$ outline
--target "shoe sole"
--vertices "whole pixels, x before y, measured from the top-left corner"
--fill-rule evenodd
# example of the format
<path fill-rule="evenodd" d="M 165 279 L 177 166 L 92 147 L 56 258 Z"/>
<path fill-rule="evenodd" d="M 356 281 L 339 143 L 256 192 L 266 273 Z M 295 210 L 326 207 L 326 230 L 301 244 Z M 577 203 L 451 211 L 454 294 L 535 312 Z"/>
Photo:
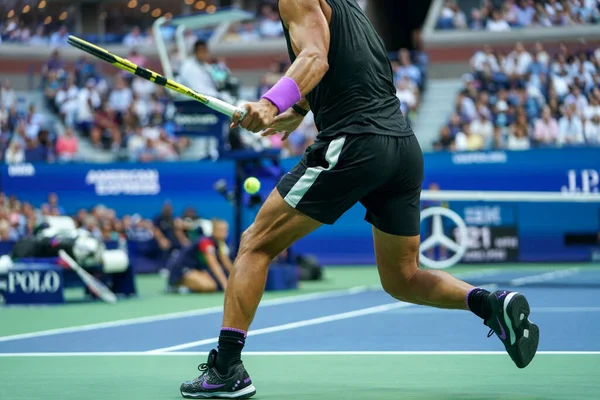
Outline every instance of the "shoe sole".
<path fill-rule="evenodd" d="M 246 399 L 250 398 L 256 394 L 255 386 L 251 385 L 236 392 L 229 392 L 193 393 L 189 393 L 181 391 L 181 395 L 185 398 L 196 399 Z"/>
<path fill-rule="evenodd" d="M 539 327 L 529 320 L 530 308 L 528 301 L 523 295 L 517 292 L 513 292 L 508 295 L 504 303 L 504 321 L 508 330 L 510 343 L 507 341 L 506 346 L 509 354 L 518 368 L 525 368 L 533 359 L 537 351 L 539 342 Z"/>

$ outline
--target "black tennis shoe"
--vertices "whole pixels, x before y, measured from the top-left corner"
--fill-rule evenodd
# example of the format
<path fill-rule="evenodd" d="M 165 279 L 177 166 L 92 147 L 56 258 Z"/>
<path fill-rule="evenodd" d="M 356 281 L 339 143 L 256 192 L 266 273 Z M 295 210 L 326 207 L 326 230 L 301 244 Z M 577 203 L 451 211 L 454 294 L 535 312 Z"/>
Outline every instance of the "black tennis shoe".
<path fill-rule="evenodd" d="M 251 397 L 257 392 L 251 380 L 242 363 L 231 366 L 226 376 L 222 376 L 217 370 L 215 364 L 217 355 L 217 351 L 213 349 L 209 354 L 207 363 L 198 365 L 198 369 L 203 373 L 192 381 L 187 381 L 182 384 L 180 388 L 181 395 L 185 398 L 200 399 L 246 399 Z"/>
<path fill-rule="evenodd" d="M 538 326 L 529 320 L 530 310 L 529 304 L 525 296 L 518 292 L 502 291 L 497 291 L 489 295 L 489 299 L 492 315 L 484 324 L 491 328 L 488 337 L 490 337 L 495 333 L 505 346 L 506 350 L 518 368 L 525 368 L 533 359 L 537 351 L 539 340 L 539 330 Z"/>

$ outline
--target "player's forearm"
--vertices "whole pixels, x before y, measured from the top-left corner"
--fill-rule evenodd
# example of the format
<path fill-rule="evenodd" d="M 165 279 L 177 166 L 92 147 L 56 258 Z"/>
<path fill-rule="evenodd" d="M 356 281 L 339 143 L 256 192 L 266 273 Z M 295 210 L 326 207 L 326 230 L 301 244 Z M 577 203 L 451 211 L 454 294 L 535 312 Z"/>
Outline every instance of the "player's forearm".
<path fill-rule="evenodd" d="M 289 78 L 293 79 L 296 83 L 300 92 L 304 100 L 306 95 L 312 91 L 322 79 L 328 70 L 329 67 L 326 53 L 314 51 L 301 51 L 294 63 L 290 67 L 286 75 Z"/>
<path fill-rule="evenodd" d="M 309 111 L 310 107 L 306 99 L 306 95 L 312 91 L 322 79 L 328 70 L 327 53 L 319 51 L 310 51 L 302 51 L 285 76 L 262 97 L 272 103 L 280 113 L 295 105 L 302 107 L 304 110 Z"/>

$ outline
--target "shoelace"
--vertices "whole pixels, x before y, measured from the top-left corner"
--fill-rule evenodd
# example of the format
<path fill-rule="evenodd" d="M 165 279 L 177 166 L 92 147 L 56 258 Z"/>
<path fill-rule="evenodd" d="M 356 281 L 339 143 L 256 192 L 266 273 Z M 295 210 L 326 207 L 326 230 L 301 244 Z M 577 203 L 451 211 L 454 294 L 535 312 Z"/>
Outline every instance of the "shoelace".
<path fill-rule="evenodd" d="M 491 328 L 487 335 L 488 339 L 489 338 L 495 334 L 495 331 L 492 329 Z"/>
<path fill-rule="evenodd" d="M 204 374 L 204 372 L 205 374 L 207 370 L 208 372 L 208 365 L 207 363 L 203 363 L 198 366 L 198 370 Z"/>

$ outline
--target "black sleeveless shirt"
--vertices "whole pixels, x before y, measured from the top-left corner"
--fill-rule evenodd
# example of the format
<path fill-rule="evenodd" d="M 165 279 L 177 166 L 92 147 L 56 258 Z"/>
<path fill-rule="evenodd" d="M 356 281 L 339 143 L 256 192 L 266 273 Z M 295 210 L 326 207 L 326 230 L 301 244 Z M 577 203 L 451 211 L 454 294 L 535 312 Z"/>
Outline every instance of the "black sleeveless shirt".
<path fill-rule="evenodd" d="M 402 114 L 394 83 L 393 70 L 383 42 L 365 14 L 355 0 L 325 0 L 332 9 L 330 25 L 330 45 L 328 57 L 329 69 L 319 84 L 306 97 L 314 114 L 316 126 L 319 132 L 316 140 L 330 140 L 337 136 L 349 134 L 376 134 L 392 136 L 413 136 L 413 131 Z M 289 32 L 284 26 L 284 32 L 291 61 L 296 59 L 291 44 Z"/>

